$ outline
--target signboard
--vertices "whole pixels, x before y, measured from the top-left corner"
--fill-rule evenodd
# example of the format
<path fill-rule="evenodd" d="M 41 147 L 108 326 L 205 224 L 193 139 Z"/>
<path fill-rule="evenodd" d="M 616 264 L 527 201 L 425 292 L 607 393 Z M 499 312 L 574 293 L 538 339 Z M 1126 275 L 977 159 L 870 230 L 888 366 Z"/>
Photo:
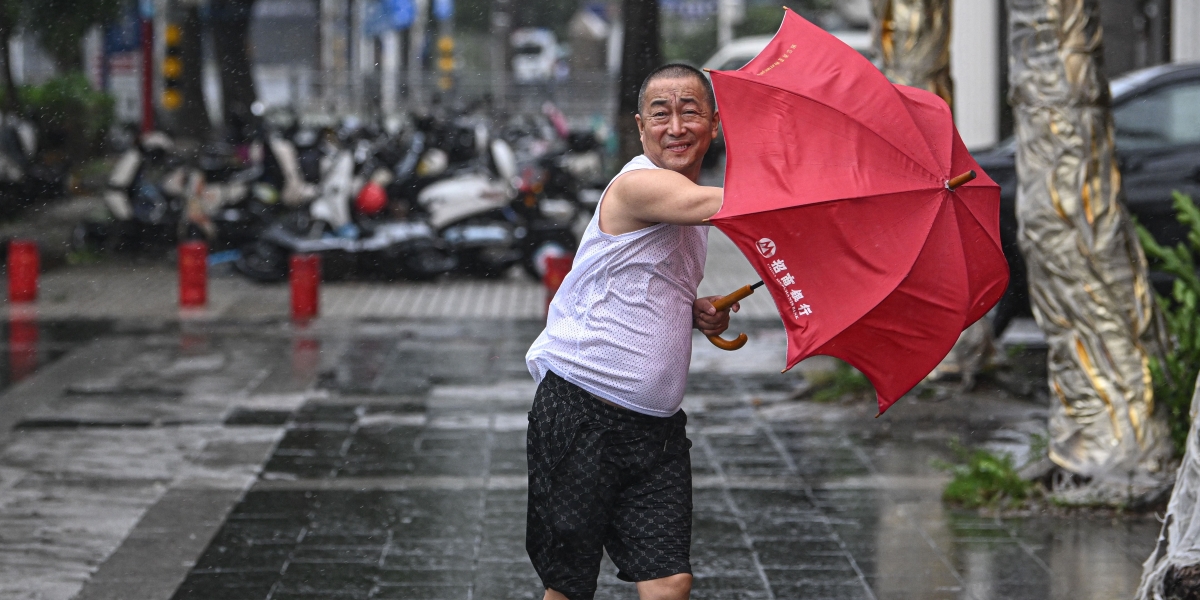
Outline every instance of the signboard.
<path fill-rule="evenodd" d="M 436 20 L 441 21 L 445 21 L 451 19 L 454 13 L 454 0 L 433 0 L 433 14 Z"/>
<path fill-rule="evenodd" d="M 387 24 L 394 29 L 405 29 L 412 25 L 415 18 L 415 8 L 413 0 L 382 0 L 383 15 Z"/>

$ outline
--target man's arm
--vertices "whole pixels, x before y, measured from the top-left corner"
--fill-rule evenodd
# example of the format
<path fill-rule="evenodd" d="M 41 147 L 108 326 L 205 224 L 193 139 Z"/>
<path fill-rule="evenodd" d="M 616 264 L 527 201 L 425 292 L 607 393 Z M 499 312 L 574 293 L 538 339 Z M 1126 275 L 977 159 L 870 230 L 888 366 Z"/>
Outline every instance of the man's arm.
<path fill-rule="evenodd" d="M 605 231 L 612 234 L 624 233 L 659 223 L 668 223 L 680 225 L 701 225 L 721 208 L 723 193 L 722 188 L 697 185 L 681 174 L 666 169 L 646 170 L 632 171 L 617 179 L 609 191 L 606 201 L 613 201 L 611 208 L 617 210 L 605 210 L 602 203 L 602 216 Z"/>

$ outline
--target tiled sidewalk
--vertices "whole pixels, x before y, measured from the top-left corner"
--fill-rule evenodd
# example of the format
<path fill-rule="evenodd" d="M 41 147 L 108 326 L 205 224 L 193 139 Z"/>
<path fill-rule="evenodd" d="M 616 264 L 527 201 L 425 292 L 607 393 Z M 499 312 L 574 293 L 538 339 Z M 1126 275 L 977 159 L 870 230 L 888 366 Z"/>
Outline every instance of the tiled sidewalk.
<path fill-rule="evenodd" d="M 985 438 L 1000 428 L 1022 427 L 1042 413 L 1036 406 L 986 393 L 940 402 L 907 399 L 878 421 L 868 404 L 833 405 L 788 401 L 773 364 L 733 358 L 693 377 L 686 402 L 695 478 L 694 598 L 955 599 L 1121 598 L 1130 595 L 1158 529 L 1152 518 L 1129 517 L 1114 521 L 1041 517 L 1001 520 L 946 509 L 938 499 L 946 476 L 930 465 L 931 458 L 950 458 L 946 441 L 960 437 Z M 533 388 L 511 350 L 526 343 L 537 327 L 517 327 L 504 332 L 424 327 L 405 335 L 361 335 L 344 348 L 329 398 L 313 400 L 287 417 L 286 432 L 259 479 L 232 513 L 173 598 L 177 599 L 456 598 L 538 598 L 542 592 L 524 552 L 524 427 Z M 633 586 L 616 580 L 613 565 L 605 563 L 597 598 L 634 598 Z M 762 345 L 782 349 L 769 329 L 750 332 Z"/>

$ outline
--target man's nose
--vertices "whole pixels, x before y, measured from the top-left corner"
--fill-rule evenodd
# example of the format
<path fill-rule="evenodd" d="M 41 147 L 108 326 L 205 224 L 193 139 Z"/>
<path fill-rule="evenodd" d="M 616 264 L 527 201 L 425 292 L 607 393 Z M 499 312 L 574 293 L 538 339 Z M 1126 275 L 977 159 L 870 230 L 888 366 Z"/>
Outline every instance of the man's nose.
<path fill-rule="evenodd" d="M 683 124 L 683 120 L 680 114 L 675 113 L 670 116 L 668 123 L 668 134 L 675 136 L 683 135 L 685 131 Z"/>

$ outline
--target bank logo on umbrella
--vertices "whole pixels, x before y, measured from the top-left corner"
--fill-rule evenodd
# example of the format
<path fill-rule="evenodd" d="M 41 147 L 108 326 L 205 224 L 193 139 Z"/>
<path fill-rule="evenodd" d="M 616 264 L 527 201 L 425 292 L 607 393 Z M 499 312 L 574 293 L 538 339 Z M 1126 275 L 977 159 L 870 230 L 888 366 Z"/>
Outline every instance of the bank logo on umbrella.
<path fill-rule="evenodd" d="M 738 70 L 711 72 L 728 149 L 723 206 L 710 220 L 734 241 L 765 281 L 788 330 L 787 369 L 813 354 L 834 355 L 859 369 L 874 383 L 881 413 L 926 376 L 950 350 L 961 331 L 983 316 L 1000 299 L 1008 283 L 1008 269 L 999 242 L 999 188 L 971 158 L 954 127 L 950 108 L 935 94 L 891 83 L 857 51 L 789 10 L 778 32 L 760 55 Z M 804 60 L 787 60 L 794 48 L 804 48 Z"/>
<path fill-rule="evenodd" d="M 757 241 L 757 247 L 761 255 L 765 258 L 770 258 L 774 256 L 776 252 L 776 245 L 770 238 L 763 238 Z"/>

